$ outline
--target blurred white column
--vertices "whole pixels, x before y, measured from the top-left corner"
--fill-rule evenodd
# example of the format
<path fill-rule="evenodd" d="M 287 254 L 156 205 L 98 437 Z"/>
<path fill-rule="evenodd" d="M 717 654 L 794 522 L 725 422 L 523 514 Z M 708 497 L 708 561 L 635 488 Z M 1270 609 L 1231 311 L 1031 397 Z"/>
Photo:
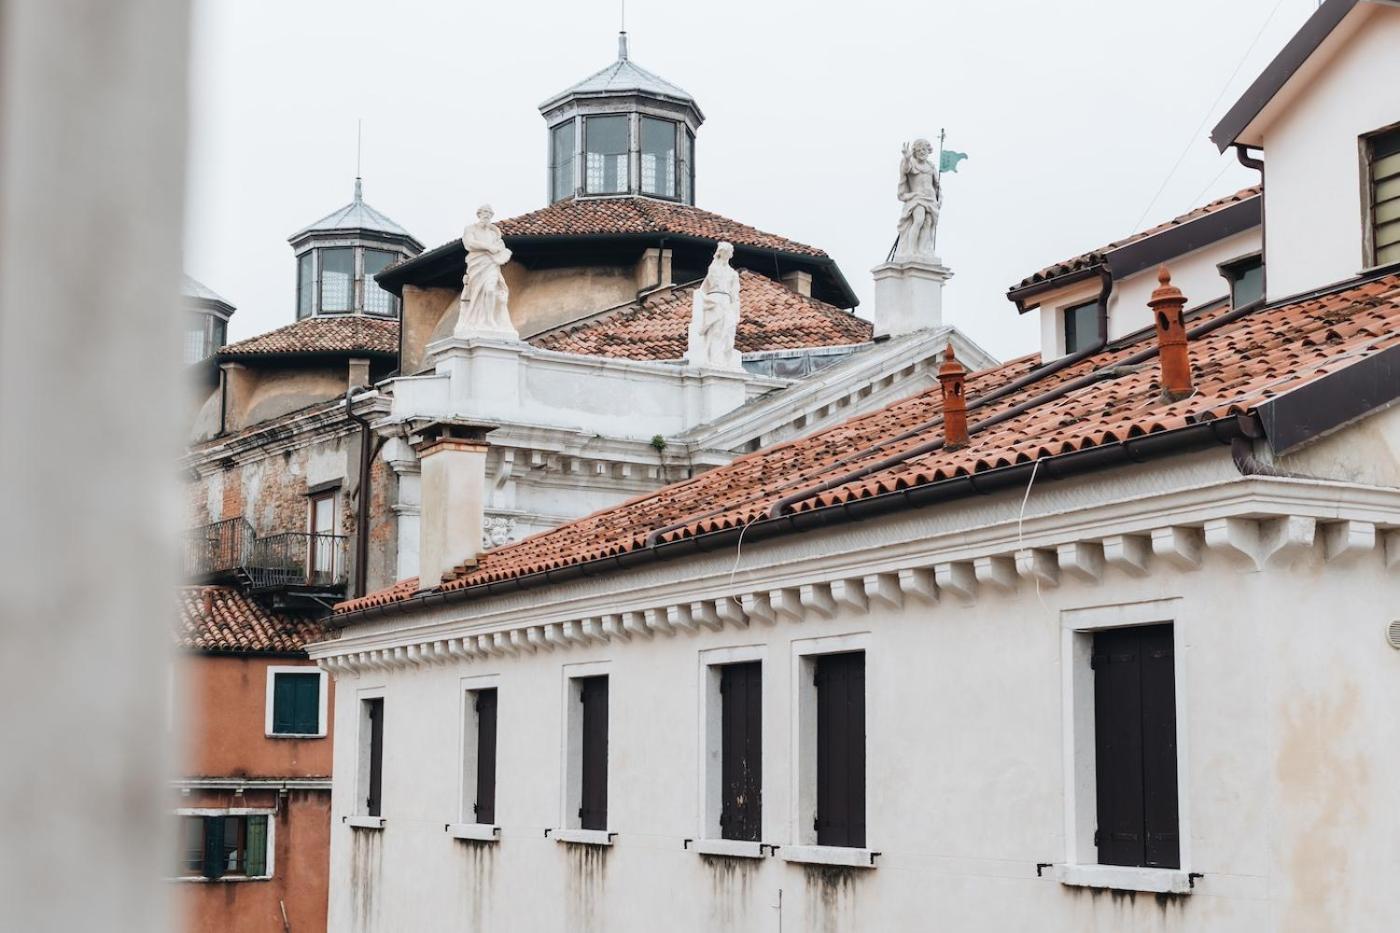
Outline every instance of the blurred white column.
<path fill-rule="evenodd" d="M 175 469 L 183 413 L 178 373 L 177 304 L 184 185 L 188 0 L 0 0 L 0 685 L 0 914 L 5 930 L 160 933 L 169 927 L 167 876 L 174 861 L 173 838 L 167 839 L 169 732 L 167 709 L 174 571 Z"/>

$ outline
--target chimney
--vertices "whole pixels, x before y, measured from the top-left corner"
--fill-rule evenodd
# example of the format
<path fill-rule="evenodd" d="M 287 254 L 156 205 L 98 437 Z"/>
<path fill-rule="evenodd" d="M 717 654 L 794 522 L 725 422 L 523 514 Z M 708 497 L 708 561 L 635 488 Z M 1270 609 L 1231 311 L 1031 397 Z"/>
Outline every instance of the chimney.
<path fill-rule="evenodd" d="M 369 385 L 371 381 L 370 374 L 370 360 L 366 358 L 351 358 L 348 363 L 348 388 L 353 390 Z"/>
<path fill-rule="evenodd" d="M 938 377 L 942 390 L 943 412 L 945 432 L 945 450 L 955 450 L 967 446 L 969 439 L 964 391 L 965 369 L 955 356 L 954 349 L 950 340 L 946 347 L 944 361 L 939 370 Z"/>
<path fill-rule="evenodd" d="M 493 428 L 488 426 L 437 422 L 424 429 L 415 445 L 420 461 L 421 509 L 419 543 L 419 566 L 420 588 L 427 589 L 435 586 L 457 565 L 474 566 L 482 548 L 483 514 L 486 493 L 485 469 L 488 444 L 484 436 Z"/>
<path fill-rule="evenodd" d="M 1190 358 L 1183 316 L 1186 300 L 1181 291 L 1172 285 L 1168 268 L 1162 264 L 1158 275 L 1159 287 L 1154 290 L 1148 304 L 1153 311 L 1159 347 L 1162 394 L 1167 399 L 1173 401 L 1190 396 L 1193 392 Z"/>
<path fill-rule="evenodd" d="M 812 276 L 810 272 L 799 270 L 795 270 L 782 275 L 782 281 L 784 285 L 794 292 L 805 297 L 811 297 L 812 291 Z"/>

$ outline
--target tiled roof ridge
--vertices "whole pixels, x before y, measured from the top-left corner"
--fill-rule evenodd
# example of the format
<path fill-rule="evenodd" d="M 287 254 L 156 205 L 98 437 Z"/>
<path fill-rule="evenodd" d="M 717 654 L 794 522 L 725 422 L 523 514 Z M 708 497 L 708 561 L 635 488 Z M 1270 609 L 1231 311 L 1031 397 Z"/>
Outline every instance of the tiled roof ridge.
<path fill-rule="evenodd" d="M 800 511 L 844 506 L 856 500 L 906 492 L 913 488 L 1210 423 L 1254 411 L 1259 404 L 1400 343 L 1400 272 L 1390 272 L 1257 308 L 1203 312 L 1190 343 L 1195 392 L 1176 401 L 1163 397 L 1156 364 L 1124 366 L 1156 338 L 1150 332 L 1038 377 L 984 406 L 979 419 L 994 422 L 957 450 L 929 449 L 924 442 L 936 438 L 942 411 L 937 387 L 816 433 L 751 453 L 685 481 L 481 555 L 478 565 L 433 588 L 443 593 L 532 576 L 644 550 L 651 535 L 670 527 L 669 541 L 743 528 L 770 509 L 800 476 L 811 487 L 828 478 L 842 481 L 802 500 Z M 1013 363 L 969 376 L 980 384 L 967 395 L 974 400 L 1031 372 L 1032 367 Z M 402 584 L 336 607 L 343 613 L 396 602 L 414 595 Z M 857 464 L 877 467 L 848 482 L 844 476 Z"/>
<path fill-rule="evenodd" d="M 1230 206 L 1262 195 L 1263 188 L 1262 184 L 1254 184 L 1201 205 L 1170 219 L 1130 235 L 1047 266 L 1021 280 L 1014 288 L 1019 289 L 1055 279 L 1062 275 L 1096 265 L 1104 261 L 1108 254 L 1131 244 L 1138 243 L 1186 223 L 1194 221 Z"/>

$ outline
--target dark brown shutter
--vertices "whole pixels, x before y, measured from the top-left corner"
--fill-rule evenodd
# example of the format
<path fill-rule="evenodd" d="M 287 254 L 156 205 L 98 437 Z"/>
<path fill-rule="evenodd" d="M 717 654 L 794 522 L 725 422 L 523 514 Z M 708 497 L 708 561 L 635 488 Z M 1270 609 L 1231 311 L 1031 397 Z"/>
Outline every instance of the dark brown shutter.
<path fill-rule="evenodd" d="M 1145 836 L 1145 865 L 1151 867 L 1176 868 L 1180 865 L 1179 847 L 1173 631 L 1169 624 L 1141 629 L 1143 757 Z"/>
<path fill-rule="evenodd" d="M 720 821 L 722 838 L 753 841 L 761 840 L 762 755 L 761 751 L 762 663 L 755 661 L 722 666 L 721 671 L 721 769 L 722 803 Z"/>
<path fill-rule="evenodd" d="M 494 824 L 495 817 L 497 723 L 497 690 L 493 688 L 476 691 L 475 707 L 477 718 L 477 750 L 476 798 L 474 806 L 475 822 L 485 824 Z"/>
<path fill-rule="evenodd" d="M 1095 729 L 1098 826 L 1094 837 L 1100 864 L 1137 866 L 1178 867 L 1178 850 L 1174 676 L 1171 625 L 1106 630 L 1095 634 L 1092 661 L 1095 678 Z"/>
<path fill-rule="evenodd" d="M 820 655 L 816 660 L 817 720 L 817 810 L 815 822 L 819 846 L 865 847 L 865 725 L 864 652 Z"/>
<path fill-rule="evenodd" d="M 581 829 L 606 830 L 608 793 L 607 781 L 608 747 L 608 676 L 580 678 L 580 697 L 583 707 L 582 723 L 581 804 L 579 815 Z"/>
<path fill-rule="evenodd" d="M 384 703 L 383 698 L 365 700 L 370 724 L 369 773 L 369 785 L 366 803 L 366 813 L 370 816 L 380 816 L 382 805 L 382 780 Z"/>

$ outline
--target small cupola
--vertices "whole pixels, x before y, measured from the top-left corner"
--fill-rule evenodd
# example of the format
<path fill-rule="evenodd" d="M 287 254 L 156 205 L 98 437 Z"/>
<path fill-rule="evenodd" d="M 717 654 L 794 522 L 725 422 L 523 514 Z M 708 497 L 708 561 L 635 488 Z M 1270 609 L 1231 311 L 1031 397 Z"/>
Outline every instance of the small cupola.
<path fill-rule="evenodd" d="M 184 318 L 183 360 L 187 364 L 193 364 L 211 356 L 227 343 L 227 324 L 236 309 L 231 303 L 186 273 L 183 278 L 181 294 Z"/>
<path fill-rule="evenodd" d="M 356 177 L 352 202 L 289 237 L 297 262 L 296 319 L 322 315 L 364 314 L 378 317 L 397 318 L 399 310 L 398 298 L 375 283 L 374 276 L 388 267 L 423 252 L 423 245 L 397 223 L 364 201 L 362 180 Z"/>
<path fill-rule="evenodd" d="M 619 34 L 617 61 L 544 102 L 539 108 L 549 128 L 549 203 L 573 197 L 639 195 L 694 204 L 694 139 L 704 117 L 693 97 L 684 90 L 630 61 L 626 31 Z"/>

